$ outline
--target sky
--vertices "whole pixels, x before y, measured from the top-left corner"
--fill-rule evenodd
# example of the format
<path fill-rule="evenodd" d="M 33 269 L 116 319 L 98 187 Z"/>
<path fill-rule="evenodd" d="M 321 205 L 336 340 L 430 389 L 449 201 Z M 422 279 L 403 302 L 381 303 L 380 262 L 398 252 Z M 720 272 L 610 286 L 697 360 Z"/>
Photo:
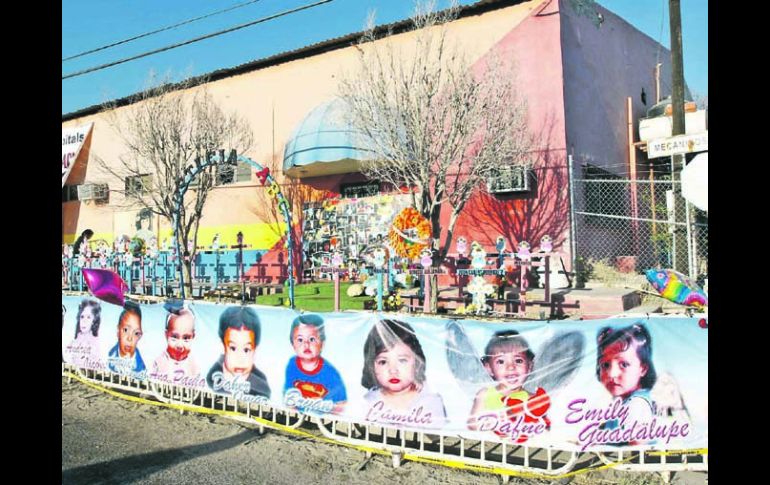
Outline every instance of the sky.
<path fill-rule="evenodd" d="M 332 0 L 326 3 L 232 32 L 107 68 L 62 80 L 62 115 L 110 100 L 126 96 L 144 89 L 150 73 L 169 74 L 178 79 L 231 67 L 350 33 L 361 31 L 370 12 L 374 12 L 377 25 L 409 18 L 416 0 Z M 62 59 L 70 56 L 214 12 L 242 5 L 229 11 L 94 53 L 62 62 L 62 76 L 116 61 L 324 0 L 67 0 L 62 2 Z M 693 94 L 708 95 L 708 0 L 681 0 L 685 80 Z M 668 0 L 598 0 L 599 3 L 666 47 L 670 47 L 668 11 Z M 447 6 L 449 0 L 437 0 L 439 8 Z M 472 4 L 477 0 L 459 0 L 462 5 Z"/>

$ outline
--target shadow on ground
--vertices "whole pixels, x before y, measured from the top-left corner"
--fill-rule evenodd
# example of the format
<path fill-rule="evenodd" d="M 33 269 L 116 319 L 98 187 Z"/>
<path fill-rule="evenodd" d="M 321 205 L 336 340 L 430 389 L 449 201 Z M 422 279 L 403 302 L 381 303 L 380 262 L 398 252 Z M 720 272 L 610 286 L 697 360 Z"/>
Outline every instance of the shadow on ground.
<path fill-rule="evenodd" d="M 156 472 L 183 462 L 202 456 L 226 450 L 253 440 L 258 439 L 259 435 L 255 431 L 246 430 L 233 436 L 207 443 L 179 448 L 136 455 L 102 462 L 78 467 L 62 471 L 62 484 L 97 483 L 129 483 L 133 481 L 140 480 Z"/>

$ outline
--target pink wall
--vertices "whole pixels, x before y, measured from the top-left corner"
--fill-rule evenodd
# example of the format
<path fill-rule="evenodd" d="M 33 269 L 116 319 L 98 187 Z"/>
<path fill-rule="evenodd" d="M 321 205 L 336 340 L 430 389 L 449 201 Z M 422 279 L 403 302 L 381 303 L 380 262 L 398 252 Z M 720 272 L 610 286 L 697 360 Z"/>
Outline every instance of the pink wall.
<path fill-rule="evenodd" d="M 520 241 L 527 240 L 534 247 L 538 247 L 540 238 L 547 233 L 554 239 L 554 246 L 564 252 L 566 262 L 569 258 L 568 229 L 569 225 L 568 185 L 565 152 L 565 131 L 562 64 L 562 48 L 560 40 L 560 17 L 558 13 L 558 2 L 552 0 L 533 10 L 527 18 L 504 36 L 492 49 L 504 58 L 513 60 L 515 67 L 515 78 L 522 97 L 527 101 L 530 131 L 535 136 L 537 153 L 533 153 L 536 181 L 534 190 L 529 195 L 495 196 L 479 194 L 470 201 L 458 221 L 454 236 L 464 235 L 469 241 L 476 240 L 484 245 L 488 252 L 493 252 L 497 235 L 506 237 L 508 250 L 515 249 Z M 450 210 L 442 212 L 442 224 L 448 224 Z"/>
<path fill-rule="evenodd" d="M 577 166 L 583 163 L 591 163 L 623 176 L 628 173 L 626 97 L 631 97 L 634 122 L 634 137 L 638 140 L 638 120 L 655 102 L 654 70 L 656 62 L 661 62 L 661 98 L 670 94 L 670 52 L 610 11 L 600 7 L 604 20 L 597 29 L 588 18 L 577 16 L 568 5 L 569 1 L 561 0 L 561 6 L 565 112 L 567 141 Z M 641 90 L 646 91 L 647 105 L 642 105 Z"/>

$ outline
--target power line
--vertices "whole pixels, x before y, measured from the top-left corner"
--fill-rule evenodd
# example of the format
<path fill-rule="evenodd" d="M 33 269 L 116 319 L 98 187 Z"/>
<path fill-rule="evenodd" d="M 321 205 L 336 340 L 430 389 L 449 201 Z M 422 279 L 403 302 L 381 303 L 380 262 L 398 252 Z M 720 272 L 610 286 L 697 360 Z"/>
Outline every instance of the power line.
<path fill-rule="evenodd" d="M 61 76 L 62 80 L 78 76 L 117 65 L 152 55 L 186 45 L 227 33 L 270 20 L 293 13 L 301 11 L 333 1 L 334 0 L 322 0 L 315 3 L 282 12 L 266 17 L 230 28 L 201 36 L 182 42 L 157 49 L 109 63 L 97 66 Z"/>
<path fill-rule="evenodd" d="M 262 1 L 260 0 L 250 0 L 225 9 L 220 10 L 191 19 L 190 19 L 149 32 L 141 34 L 106 45 L 76 54 L 62 59 L 63 62 L 90 54 L 129 42 L 168 30 L 200 20 L 222 13 L 240 8 L 247 5 Z"/>

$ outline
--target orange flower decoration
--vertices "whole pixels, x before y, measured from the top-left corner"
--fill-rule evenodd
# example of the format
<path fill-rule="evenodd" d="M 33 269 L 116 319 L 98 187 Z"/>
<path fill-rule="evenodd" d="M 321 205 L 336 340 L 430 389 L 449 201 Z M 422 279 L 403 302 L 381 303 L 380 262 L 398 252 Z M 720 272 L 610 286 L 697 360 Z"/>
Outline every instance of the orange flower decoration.
<path fill-rule="evenodd" d="M 417 259 L 422 249 L 428 246 L 429 239 L 431 234 L 430 222 L 415 209 L 411 207 L 407 207 L 400 212 L 394 219 L 388 235 L 390 246 L 397 255 L 410 259 Z"/>

